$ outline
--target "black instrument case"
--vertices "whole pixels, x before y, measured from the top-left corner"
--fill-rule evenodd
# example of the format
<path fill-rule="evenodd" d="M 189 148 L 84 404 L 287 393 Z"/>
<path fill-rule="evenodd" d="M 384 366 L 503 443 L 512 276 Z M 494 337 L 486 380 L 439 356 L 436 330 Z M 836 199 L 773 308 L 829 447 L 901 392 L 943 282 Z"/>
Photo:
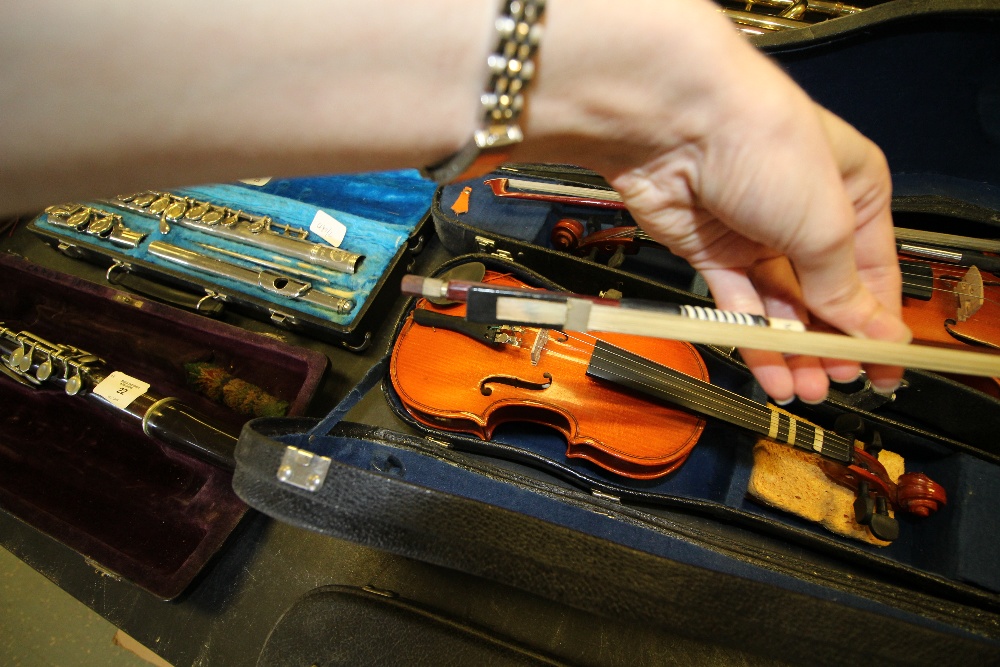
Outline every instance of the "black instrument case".
<path fill-rule="evenodd" d="M 490 442 L 427 428 L 409 418 L 386 380 L 389 349 L 341 403 L 322 420 L 255 420 L 242 432 L 234 488 L 250 505 L 294 525 L 529 591 L 552 610 L 568 609 L 591 616 L 595 632 L 570 649 L 540 623 L 538 634 L 520 640 L 533 657 L 525 664 L 569 663 L 609 665 L 670 662 L 668 657 L 600 649 L 637 637 L 621 626 L 687 637 L 771 660 L 791 663 L 996 664 L 1000 658 L 1000 587 L 992 572 L 1000 525 L 1000 452 L 995 443 L 1000 407 L 996 399 L 936 374 L 907 372 L 907 384 L 892 402 L 842 386 L 821 406 L 792 405 L 790 410 L 826 426 L 844 414 L 856 415 L 950 490 L 951 503 L 934 516 L 905 523 L 900 540 L 883 551 L 833 536 L 811 524 L 748 501 L 736 470 L 747 465 L 751 442 L 731 429 L 711 434 L 732 455 L 732 467 L 718 479 L 709 454 L 661 484 L 621 481 L 561 457 L 565 443 L 535 426 L 502 428 Z M 896 187 L 897 224 L 988 237 L 996 223 L 999 143 L 995 99 L 1000 61 L 1000 8 L 994 3 L 922 3 L 899 1 L 798 34 L 761 38 L 758 42 L 816 97 L 885 147 Z M 553 224 L 576 213 L 595 228 L 620 225 L 621 215 L 544 205 L 524 207 L 492 202 L 478 180 L 439 189 L 432 212 L 442 245 L 458 257 L 437 272 L 471 260 L 520 277 L 530 284 L 589 294 L 617 294 L 699 305 L 710 305 L 693 274 L 668 254 L 595 252 L 581 258 L 546 248 Z M 763 399 L 731 351 L 702 349 L 714 374 L 736 391 Z M 451 209 L 465 187 L 471 188 L 467 214 Z M 558 179 L 588 177 L 558 167 Z M 429 593 L 424 604 L 449 606 Z M 533 166 L 528 177 L 547 177 Z M 524 176 L 508 170 L 496 176 Z"/>
<path fill-rule="evenodd" d="M 61 253 L 106 268 L 106 280 L 113 285 L 212 317 L 226 309 L 358 352 L 366 348 L 398 294 L 398 281 L 425 241 L 424 229 L 434 186 L 413 170 L 400 171 L 266 180 L 260 184 L 249 182 L 195 186 L 156 193 L 130 193 L 132 208 L 116 206 L 106 201 L 72 203 L 64 219 L 72 218 L 72 206 L 83 206 L 120 217 L 124 226 L 143 237 L 129 248 L 96 231 L 104 228 L 97 224 L 71 226 L 55 224 L 58 217 L 46 212 L 31 222 L 28 229 Z M 275 233 L 246 233 L 239 241 L 216 232 L 226 228 L 226 220 L 196 229 L 174 220 L 164 227 L 161 222 L 165 206 L 157 209 L 159 194 L 190 202 L 188 211 L 203 202 L 260 219 L 267 215 L 273 222 L 274 231 L 286 235 L 305 234 L 305 240 L 326 251 L 332 247 L 312 228 L 317 219 L 335 220 L 346 228 L 339 248 L 361 257 L 351 272 L 335 270 L 258 245 Z M 165 258 L 162 251 L 154 252 L 155 244 L 167 244 L 174 253 L 192 252 L 231 273 L 234 269 L 246 272 L 249 280 L 239 281 Z M 337 309 L 335 298 L 350 301 L 342 310 Z"/>

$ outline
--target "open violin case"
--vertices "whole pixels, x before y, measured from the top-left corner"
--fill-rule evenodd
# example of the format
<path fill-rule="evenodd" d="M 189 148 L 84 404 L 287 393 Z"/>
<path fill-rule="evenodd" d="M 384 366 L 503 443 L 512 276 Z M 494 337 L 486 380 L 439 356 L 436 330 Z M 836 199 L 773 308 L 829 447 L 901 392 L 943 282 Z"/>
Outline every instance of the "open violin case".
<path fill-rule="evenodd" d="M 900 536 L 889 546 L 877 547 L 834 535 L 818 525 L 747 498 L 754 437 L 734 427 L 710 421 L 684 465 L 664 478 L 627 480 L 585 460 L 567 457 L 566 439 L 551 427 L 525 422 L 504 423 L 487 439 L 421 425 L 403 406 L 390 376 L 388 351 L 344 401 L 321 420 L 259 419 L 247 424 L 239 441 L 234 489 L 249 505 L 294 525 L 515 586 L 556 604 L 787 660 L 833 665 L 856 659 L 929 664 L 963 656 L 985 662 L 1000 655 L 1000 583 L 994 558 L 1000 534 L 1000 456 L 877 414 L 830 404 L 795 407 L 795 413 L 830 430 L 844 413 L 860 417 L 868 429 L 879 433 L 883 447 L 906 457 L 906 469 L 923 471 L 947 490 L 948 503 L 929 518 L 900 517 Z M 723 351 L 698 347 L 713 383 L 756 401 L 765 400 L 744 367 Z M 441 267 L 442 272 L 473 261 L 532 285 L 558 289 L 556 284 L 536 273 L 498 259 L 477 255 L 457 258 Z M 451 337 L 447 342 L 457 367 L 472 355 Z M 400 420 L 372 421 L 384 400 Z M 603 655 L 592 664 L 624 664 L 611 655 Z"/>
<path fill-rule="evenodd" d="M 107 268 L 108 283 L 208 316 L 218 316 L 227 308 L 302 334 L 358 351 L 364 349 L 398 294 L 399 278 L 424 243 L 424 228 L 435 186 L 413 170 L 251 181 L 125 194 L 105 201 L 77 202 L 52 207 L 31 222 L 28 229 L 61 253 Z M 206 214 L 198 208 L 206 203 L 211 206 Z M 316 253 L 329 258 L 321 264 Z"/>
<path fill-rule="evenodd" d="M 636 640 L 627 628 L 680 636 L 787 663 L 996 664 L 1000 661 L 1000 580 L 995 558 L 1000 540 L 1000 401 L 950 377 L 910 370 L 895 397 L 882 397 L 861 385 L 837 386 L 823 405 L 792 404 L 785 409 L 826 429 L 858 417 L 869 439 L 876 431 L 885 449 L 905 456 L 907 470 L 923 471 L 947 491 L 949 502 L 928 518 L 898 516 L 900 536 L 887 546 L 875 546 L 833 534 L 817 524 L 747 497 L 755 437 L 734 427 L 709 422 L 686 463 L 660 479 L 628 480 L 582 459 L 566 457 L 566 440 L 549 426 L 508 422 L 487 439 L 428 426 L 412 417 L 392 384 L 390 348 L 348 396 L 323 419 L 261 419 L 248 423 L 241 436 L 234 489 L 252 507 L 297 526 L 515 587 L 534 596 L 554 616 L 566 608 L 590 616 L 592 633 L 575 632 L 571 649 L 546 622 L 521 645 L 544 656 L 509 664 L 661 664 L 671 660 L 613 648 Z M 984 237 L 994 236 L 1000 209 L 1000 3 L 894 1 L 853 17 L 755 40 L 819 100 L 883 146 L 894 174 L 896 225 Z M 581 222 L 584 235 L 630 225 L 625 213 L 611 209 L 499 198 L 479 179 L 438 189 L 431 212 L 443 246 L 458 257 L 435 270 L 436 275 L 474 261 L 535 286 L 586 294 L 712 305 L 695 273 L 664 250 L 638 243 L 623 250 L 618 238 L 580 253 L 552 248 L 557 222 L 570 217 Z M 760 403 L 763 395 L 732 351 L 697 346 L 713 384 Z M 513 165 L 491 176 L 600 187 L 586 171 L 564 166 Z M 460 365 L 470 356 L 456 345 L 453 364 Z M 415 299 L 395 329 L 403 333 Z M 422 605 L 448 607 L 430 594 Z"/>

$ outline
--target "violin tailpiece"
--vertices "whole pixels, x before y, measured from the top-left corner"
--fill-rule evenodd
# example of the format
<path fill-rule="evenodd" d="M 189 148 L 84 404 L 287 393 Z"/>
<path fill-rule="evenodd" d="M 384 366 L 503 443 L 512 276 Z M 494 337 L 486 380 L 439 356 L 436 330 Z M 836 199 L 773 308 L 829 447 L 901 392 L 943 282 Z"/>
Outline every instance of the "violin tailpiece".
<path fill-rule="evenodd" d="M 868 527 L 857 523 L 854 509 L 855 493 L 831 480 L 817 463 L 817 457 L 762 437 L 754 447 L 752 468 L 747 493 L 761 503 L 796 515 L 807 520 L 818 523 L 833 533 L 877 546 L 889 546 L 889 542 L 876 538 Z M 899 454 L 884 450 L 879 453 L 878 460 L 885 467 L 890 479 L 897 480 L 904 471 L 904 460 Z"/>

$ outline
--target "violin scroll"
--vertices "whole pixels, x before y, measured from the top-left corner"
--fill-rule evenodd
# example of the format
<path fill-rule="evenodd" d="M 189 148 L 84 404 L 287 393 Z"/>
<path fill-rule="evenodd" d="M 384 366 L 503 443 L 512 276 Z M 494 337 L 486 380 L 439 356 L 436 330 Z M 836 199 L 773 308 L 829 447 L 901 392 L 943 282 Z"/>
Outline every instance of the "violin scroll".
<path fill-rule="evenodd" d="M 922 473 L 915 472 L 902 474 L 897 481 L 897 502 L 903 510 L 921 517 L 926 517 L 935 512 L 947 502 L 946 492 L 941 486 Z"/>
<path fill-rule="evenodd" d="M 585 230 L 584 226 L 580 221 L 570 218 L 565 218 L 558 221 L 554 226 L 551 235 L 551 243 L 555 249 L 565 251 L 571 252 L 577 249 L 585 235 Z"/>
<path fill-rule="evenodd" d="M 867 526 L 876 538 L 888 542 L 895 540 L 899 534 L 898 521 L 889 514 L 889 509 L 922 517 L 928 517 L 948 502 L 945 489 L 921 472 L 903 473 L 895 482 L 891 479 L 886 469 L 872 452 L 858 447 L 854 452 L 854 463 L 845 466 L 832 461 L 822 460 L 820 465 L 825 474 L 834 482 L 853 491 L 857 497 L 854 506 L 855 519 L 859 524 Z M 880 439 L 876 431 L 869 434 L 876 451 L 880 446 Z M 851 432 L 860 433 L 859 425 L 851 424 Z"/>

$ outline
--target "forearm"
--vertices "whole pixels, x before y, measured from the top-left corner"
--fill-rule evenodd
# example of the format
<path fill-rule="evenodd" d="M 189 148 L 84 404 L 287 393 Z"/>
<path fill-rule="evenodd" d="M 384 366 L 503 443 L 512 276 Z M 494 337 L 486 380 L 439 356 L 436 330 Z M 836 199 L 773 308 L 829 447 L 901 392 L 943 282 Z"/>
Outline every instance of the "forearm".
<path fill-rule="evenodd" d="M 51 198 L 102 194 L 137 185 L 173 185 L 264 175 L 322 173 L 423 165 L 448 154 L 468 139 L 474 127 L 496 8 L 494 0 L 401 2 L 317 2 L 294 0 L 274 4 L 219 0 L 215 2 L 66 2 L 14 3 L 8 10 L 0 43 L 0 99 L 3 120 L 0 132 L 0 209 L 9 212 L 50 203 Z"/>

